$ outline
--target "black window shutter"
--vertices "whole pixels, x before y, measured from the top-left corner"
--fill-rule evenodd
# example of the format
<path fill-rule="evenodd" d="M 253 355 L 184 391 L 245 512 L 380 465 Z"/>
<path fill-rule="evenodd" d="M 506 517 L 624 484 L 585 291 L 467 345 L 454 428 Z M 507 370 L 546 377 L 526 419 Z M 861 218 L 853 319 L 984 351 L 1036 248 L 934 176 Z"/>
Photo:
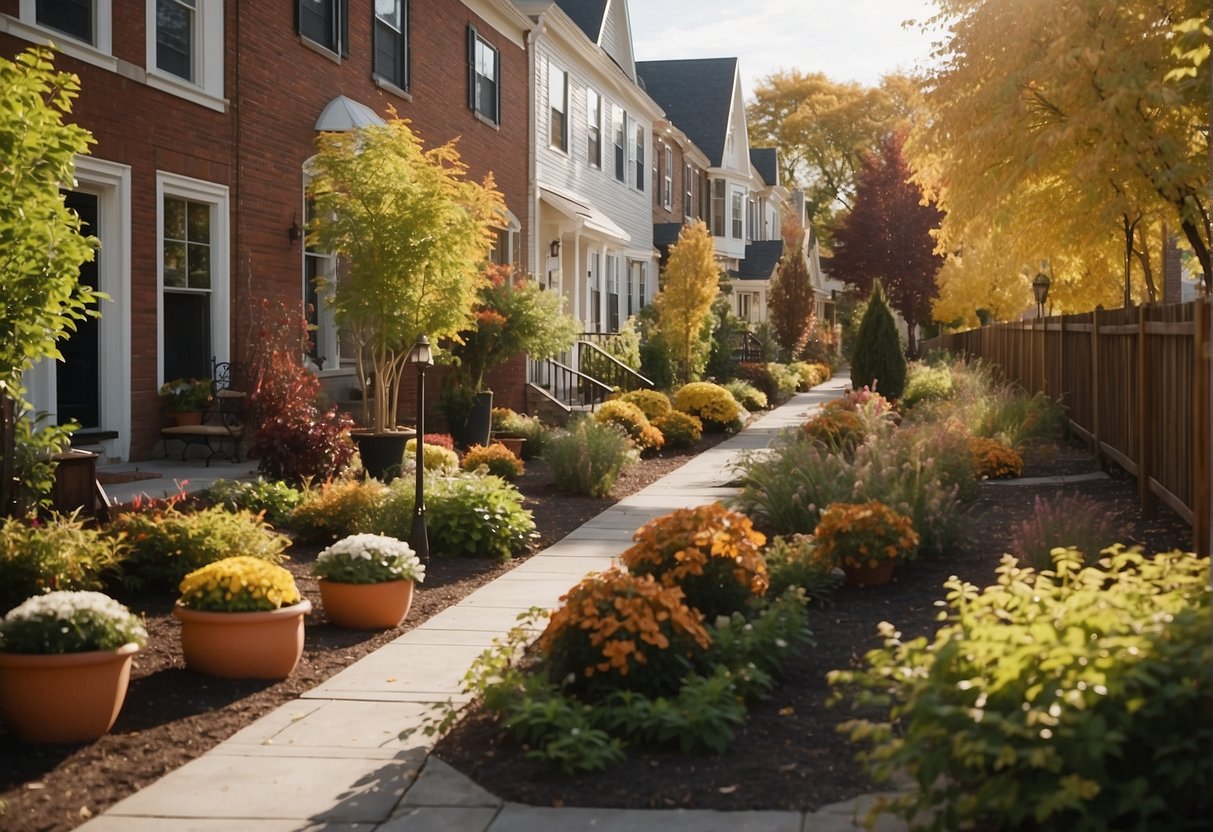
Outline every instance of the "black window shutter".
<path fill-rule="evenodd" d="M 302 34 L 302 15 L 301 8 L 303 0 L 297 0 L 294 5 L 295 17 L 295 29 L 297 34 Z"/>
<path fill-rule="evenodd" d="M 468 96 L 469 106 L 474 112 L 477 110 L 476 89 L 476 39 L 477 33 L 474 27 L 468 26 Z"/>
<path fill-rule="evenodd" d="M 349 38 L 348 34 L 349 30 L 349 5 L 348 0 L 337 0 L 339 7 L 338 18 L 339 16 L 339 35 L 340 53 L 342 57 L 348 58 L 350 54 L 349 49 Z"/>

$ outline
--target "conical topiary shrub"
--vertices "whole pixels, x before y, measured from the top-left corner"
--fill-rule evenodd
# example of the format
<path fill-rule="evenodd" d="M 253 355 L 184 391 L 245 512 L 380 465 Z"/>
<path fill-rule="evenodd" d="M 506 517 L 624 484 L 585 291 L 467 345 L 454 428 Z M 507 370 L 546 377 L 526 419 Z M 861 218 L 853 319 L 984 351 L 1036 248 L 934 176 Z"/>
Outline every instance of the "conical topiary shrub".
<path fill-rule="evenodd" d="M 879 281 L 874 283 L 872 296 L 859 327 L 851 358 L 851 380 L 853 388 L 858 390 L 866 385 L 878 390 L 887 399 L 898 399 L 903 394 L 906 381 L 907 368 L 893 316 L 886 302 Z"/>

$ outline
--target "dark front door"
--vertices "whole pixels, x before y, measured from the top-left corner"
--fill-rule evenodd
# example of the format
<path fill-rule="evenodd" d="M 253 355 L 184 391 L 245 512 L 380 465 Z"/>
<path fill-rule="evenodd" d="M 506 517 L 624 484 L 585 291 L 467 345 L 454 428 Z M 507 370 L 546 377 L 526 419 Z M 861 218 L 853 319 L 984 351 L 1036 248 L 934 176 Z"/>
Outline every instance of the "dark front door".
<path fill-rule="evenodd" d="M 60 424 L 73 420 L 86 429 L 99 427 L 99 323 L 97 318 L 90 317 L 76 323 L 76 330 L 60 347 L 63 359 L 56 368 L 58 419 Z M 70 192 L 65 194 L 65 205 L 80 216 L 82 233 L 100 237 L 98 227 L 98 197 L 91 194 Z M 98 289 L 98 264 L 95 258 L 81 266 L 79 276 L 80 283 Z"/>

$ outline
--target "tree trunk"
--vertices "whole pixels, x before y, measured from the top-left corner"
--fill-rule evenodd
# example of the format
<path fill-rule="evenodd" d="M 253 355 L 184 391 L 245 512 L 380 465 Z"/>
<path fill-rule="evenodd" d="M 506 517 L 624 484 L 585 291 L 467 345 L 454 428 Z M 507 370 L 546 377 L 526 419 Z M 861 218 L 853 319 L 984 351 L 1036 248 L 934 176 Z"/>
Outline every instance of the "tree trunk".
<path fill-rule="evenodd" d="M 1199 230 L 1193 221 L 1186 219 L 1180 223 L 1186 237 L 1193 249 L 1201 266 L 1206 293 L 1213 293 L 1213 265 L 1211 265 L 1209 247 L 1201 236 Z"/>

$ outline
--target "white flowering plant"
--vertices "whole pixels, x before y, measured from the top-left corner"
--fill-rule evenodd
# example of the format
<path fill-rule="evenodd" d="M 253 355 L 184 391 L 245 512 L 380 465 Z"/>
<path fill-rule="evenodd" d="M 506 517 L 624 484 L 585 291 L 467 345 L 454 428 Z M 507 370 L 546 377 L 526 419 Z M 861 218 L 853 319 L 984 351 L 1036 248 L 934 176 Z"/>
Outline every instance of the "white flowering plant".
<path fill-rule="evenodd" d="M 407 543 L 388 536 L 372 534 L 356 534 L 341 539 L 320 552 L 310 571 L 315 577 L 336 582 L 361 584 L 401 580 L 424 581 L 425 567 L 414 551 Z"/>
<path fill-rule="evenodd" d="M 89 591 L 58 591 L 32 597 L 7 613 L 0 622 L 0 651 L 10 653 L 37 654 L 59 654 L 109 650 L 115 650 L 129 643 L 146 645 L 147 633 L 140 619 L 124 606 L 105 594 Z"/>

